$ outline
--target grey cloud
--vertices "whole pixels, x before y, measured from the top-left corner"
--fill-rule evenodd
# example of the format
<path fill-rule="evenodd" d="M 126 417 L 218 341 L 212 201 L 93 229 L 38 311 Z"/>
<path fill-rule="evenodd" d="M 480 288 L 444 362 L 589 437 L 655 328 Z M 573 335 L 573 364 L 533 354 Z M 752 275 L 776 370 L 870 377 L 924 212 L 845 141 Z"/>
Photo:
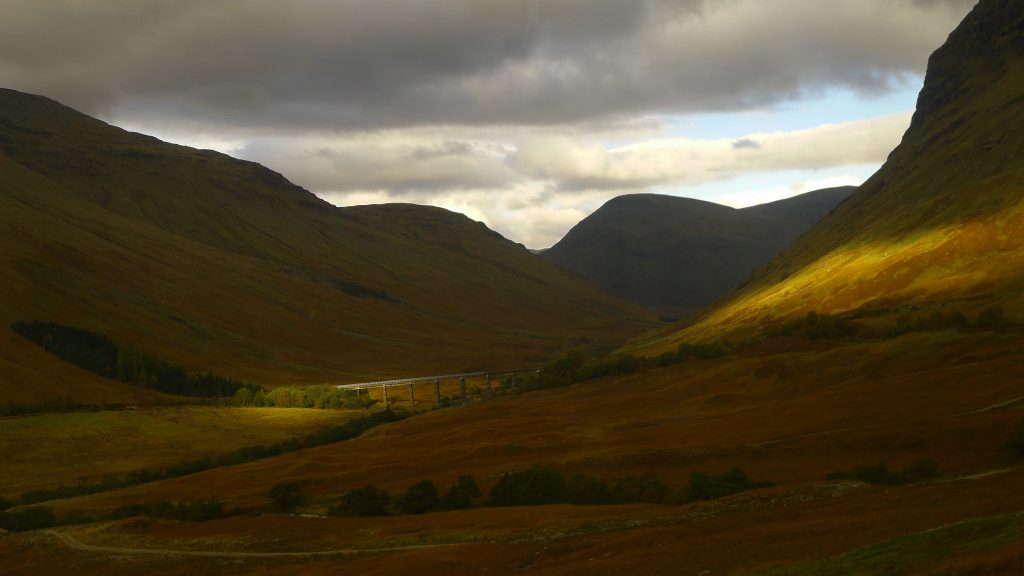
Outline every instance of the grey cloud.
<path fill-rule="evenodd" d="M 732 143 L 732 148 L 737 150 L 742 149 L 757 149 L 762 148 L 760 144 L 753 140 L 748 138 L 743 138 L 738 140 L 737 140 Z"/>
<path fill-rule="evenodd" d="M 868 0 L 846 4 L 841 22 L 827 2 L 816 0 L 634 0 L 404 0 L 293 0 L 223 0 L 216 2 L 193 0 L 5 0 L 4 17 L 0 22 L 0 82 L 10 87 L 45 93 L 86 111 L 121 119 L 240 131 L 357 130 L 430 125 L 567 124 L 621 119 L 652 114 L 744 109 L 799 98 L 810 91 L 839 87 L 875 93 L 888 91 L 908 74 L 921 73 L 927 57 L 971 6 L 964 0 Z"/>

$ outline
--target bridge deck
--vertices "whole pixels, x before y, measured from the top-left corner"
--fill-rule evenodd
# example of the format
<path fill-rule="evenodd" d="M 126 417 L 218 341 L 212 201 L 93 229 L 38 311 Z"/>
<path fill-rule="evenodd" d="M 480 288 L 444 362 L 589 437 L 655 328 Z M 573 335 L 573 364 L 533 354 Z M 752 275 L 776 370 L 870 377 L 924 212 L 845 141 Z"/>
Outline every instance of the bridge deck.
<path fill-rule="evenodd" d="M 339 385 L 335 386 L 339 389 L 350 390 L 358 390 L 391 386 L 430 383 L 438 381 L 445 381 L 474 378 L 481 378 L 489 376 L 499 376 L 533 372 L 538 372 L 537 367 L 532 369 L 477 372 L 408 378 L 387 380 Z"/>

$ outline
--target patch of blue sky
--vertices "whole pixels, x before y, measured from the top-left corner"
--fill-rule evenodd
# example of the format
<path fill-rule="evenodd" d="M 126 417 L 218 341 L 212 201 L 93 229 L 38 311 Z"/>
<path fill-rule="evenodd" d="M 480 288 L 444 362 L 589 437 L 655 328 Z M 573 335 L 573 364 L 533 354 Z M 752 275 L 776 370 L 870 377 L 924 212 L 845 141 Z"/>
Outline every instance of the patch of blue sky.
<path fill-rule="evenodd" d="M 662 186 L 649 190 L 649 192 L 699 199 L 735 207 L 742 207 L 769 202 L 824 188 L 848 185 L 859 185 L 869 178 L 881 166 L 876 164 L 860 164 L 825 168 L 814 170 L 795 170 L 745 173 L 729 178 L 694 186 Z"/>
<path fill-rule="evenodd" d="M 843 89 L 834 89 L 806 99 L 788 102 L 771 108 L 727 113 L 709 113 L 664 117 L 670 136 L 706 139 L 733 138 L 757 132 L 792 131 L 812 128 L 816 126 L 849 122 L 884 116 L 914 110 L 918 93 L 923 83 L 923 76 L 901 80 L 894 90 L 877 96 L 864 94 Z"/>

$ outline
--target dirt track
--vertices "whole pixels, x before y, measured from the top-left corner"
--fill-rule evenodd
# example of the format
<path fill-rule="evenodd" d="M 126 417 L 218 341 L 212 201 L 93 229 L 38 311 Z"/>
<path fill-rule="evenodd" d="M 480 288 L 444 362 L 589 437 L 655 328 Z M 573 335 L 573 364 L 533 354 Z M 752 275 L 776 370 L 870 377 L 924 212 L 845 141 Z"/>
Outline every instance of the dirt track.
<path fill-rule="evenodd" d="M 66 546 L 77 550 L 112 554 L 137 555 L 187 556 L 198 557 L 231 558 L 276 558 L 299 557 L 306 558 L 324 556 L 349 555 L 404 551 L 426 549 L 462 545 L 457 543 L 447 544 L 415 545 L 385 548 L 363 549 L 346 549 L 306 552 L 233 552 L 132 548 L 111 547 L 91 545 L 83 543 L 68 534 L 54 530 L 43 530 L 42 532 L 53 536 Z"/>

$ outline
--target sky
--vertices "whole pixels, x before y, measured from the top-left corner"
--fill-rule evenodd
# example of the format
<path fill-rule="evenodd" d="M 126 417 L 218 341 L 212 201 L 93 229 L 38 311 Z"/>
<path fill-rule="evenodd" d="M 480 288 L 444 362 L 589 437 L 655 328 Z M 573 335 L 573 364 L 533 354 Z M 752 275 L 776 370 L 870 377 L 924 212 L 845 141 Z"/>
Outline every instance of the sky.
<path fill-rule="evenodd" d="M 534 249 L 553 245 L 576 223 L 614 196 L 635 193 L 675 194 L 742 207 L 831 186 L 861 183 L 879 168 L 909 124 L 929 57 L 973 6 L 976 0 L 289 0 L 0 0 L 0 86 L 44 95 L 119 126 L 181 144 L 220 151 L 266 165 L 337 206 L 404 201 L 455 209 Z"/>

